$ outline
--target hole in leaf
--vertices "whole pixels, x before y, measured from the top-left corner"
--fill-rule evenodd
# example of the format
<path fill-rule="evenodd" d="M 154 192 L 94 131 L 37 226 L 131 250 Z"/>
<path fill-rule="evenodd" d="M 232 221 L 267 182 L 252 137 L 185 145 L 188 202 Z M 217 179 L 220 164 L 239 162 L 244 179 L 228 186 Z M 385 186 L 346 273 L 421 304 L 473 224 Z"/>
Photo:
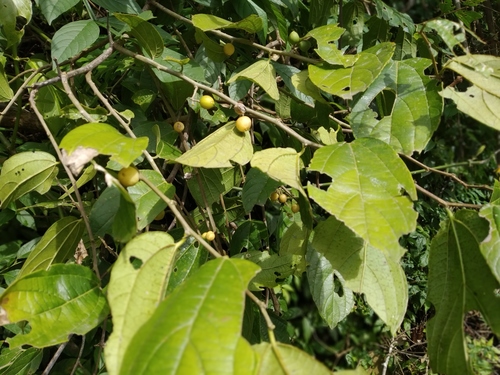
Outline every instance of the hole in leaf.
<path fill-rule="evenodd" d="M 280 275 L 281 277 L 281 273 L 280 273 L 276 271 L 275 270 L 274 274 L 279 277 Z"/>
<path fill-rule="evenodd" d="M 343 287 L 341 283 L 339 278 L 334 274 L 334 291 L 339 297 L 343 297 L 344 296 L 344 292 Z"/>
<path fill-rule="evenodd" d="M 132 265 L 135 270 L 137 270 L 142 266 L 143 262 L 142 260 L 136 257 L 132 256 L 129 259 L 129 261 Z"/>
<path fill-rule="evenodd" d="M 178 269 L 176 266 L 173 270 L 174 274 L 175 273 L 179 270 Z"/>
<path fill-rule="evenodd" d="M 385 117 L 392 115 L 393 110 L 396 97 L 395 93 L 391 90 L 384 90 L 380 92 L 370 104 L 369 106 L 377 115 L 377 119 L 380 120 Z"/>
<path fill-rule="evenodd" d="M 275 281 L 277 283 L 281 283 L 285 281 L 285 279 L 283 278 L 276 278 Z"/>

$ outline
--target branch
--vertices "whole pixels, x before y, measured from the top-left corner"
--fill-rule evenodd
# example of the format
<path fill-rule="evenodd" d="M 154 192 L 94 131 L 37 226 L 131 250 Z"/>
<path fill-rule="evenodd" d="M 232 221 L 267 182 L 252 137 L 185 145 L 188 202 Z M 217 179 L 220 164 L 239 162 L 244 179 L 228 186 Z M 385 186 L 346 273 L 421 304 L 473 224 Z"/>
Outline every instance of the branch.
<path fill-rule="evenodd" d="M 417 190 L 424 194 L 433 199 L 446 208 L 455 207 L 469 208 L 476 209 L 480 209 L 484 206 L 480 205 L 465 203 L 460 203 L 450 202 L 443 199 L 430 192 L 417 184 L 415 184 Z"/>

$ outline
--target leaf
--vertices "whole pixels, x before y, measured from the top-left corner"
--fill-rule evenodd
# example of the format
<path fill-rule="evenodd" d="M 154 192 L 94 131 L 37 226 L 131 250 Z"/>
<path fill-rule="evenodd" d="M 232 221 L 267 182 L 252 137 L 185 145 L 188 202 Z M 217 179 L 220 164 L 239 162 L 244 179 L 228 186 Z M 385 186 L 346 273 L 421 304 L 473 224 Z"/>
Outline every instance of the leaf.
<path fill-rule="evenodd" d="M 197 272 L 176 289 L 161 303 L 152 316 L 141 328 L 133 338 L 134 344 L 127 350 L 120 374 L 165 374 L 169 373 L 196 374 L 203 373 L 212 374 L 253 374 L 256 360 L 250 345 L 240 336 L 244 305 L 244 292 L 249 281 L 259 268 L 250 262 L 236 259 L 220 258 L 206 263 Z"/>
<path fill-rule="evenodd" d="M 365 91 L 368 87 L 379 75 L 390 60 L 394 52 L 395 47 L 394 43 L 384 42 L 359 53 L 357 60 L 353 66 L 346 68 L 332 67 L 325 64 L 324 66 L 309 65 L 308 70 L 310 79 L 317 87 L 326 92 L 346 99 L 352 99 L 353 95 Z"/>
<path fill-rule="evenodd" d="M 0 297 L 0 321 L 2 325 L 27 320 L 31 326 L 31 331 L 27 334 L 18 335 L 7 340 L 11 348 L 29 345 L 40 348 L 51 346 L 67 341 L 69 333 L 84 335 L 98 325 L 109 313 L 106 298 L 99 286 L 99 281 L 95 275 L 89 268 L 74 264 L 54 264 L 47 270 L 37 271 L 17 280 L 8 287 Z"/>
<path fill-rule="evenodd" d="M 167 204 L 142 181 L 140 181 L 136 184 L 128 188 L 128 193 L 135 204 L 136 208 L 137 230 L 142 230 L 154 220 L 156 216 L 166 208 Z M 173 200 L 175 193 L 175 187 L 167 182 L 165 180 L 158 172 L 151 170 L 142 170 L 141 174 L 147 178 L 152 183 L 164 194 L 169 198 Z"/>
<path fill-rule="evenodd" d="M 114 16 L 119 20 L 125 23 L 131 27 L 131 33 L 137 40 L 139 44 L 149 56 L 149 57 L 154 58 L 162 55 L 163 49 L 164 49 L 163 40 L 156 28 L 151 24 L 139 16 L 132 14 L 123 14 L 115 13 Z"/>
<path fill-rule="evenodd" d="M 304 195 L 305 195 L 300 179 L 300 171 L 302 168 L 302 162 L 298 153 L 292 148 L 272 148 L 256 152 L 255 153 L 250 164 L 253 168 L 257 168 L 272 178 L 296 189 Z"/>
<path fill-rule="evenodd" d="M 317 102 L 324 103 L 325 101 L 320 92 L 317 86 L 313 84 L 309 77 L 309 73 L 306 69 L 302 71 L 295 74 L 291 77 L 291 81 L 295 88 L 302 93 L 308 97 L 313 98 Z"/>
<path fill-rule="evenodd" d="M 483 207 L 479 212 L 480 216 L 489 221 L 490 233 L 480 244 L 480 249 L 487 263 L 496 279 L 500 282 L 500 206 L 492 204 L 490 204 Z"/>
<path fill-rule="evenodd" d="M 260 357 L 259 366 L 255 374 L 262 375 L 274 374 L 273 375 L 305 374 L 307 373 L 317 375 L 330 375 L 333 373 L 322 364 L 305 352 L 293 346 L 281 343 L 277 343 L 273 346 L 271 343 L 264 342 L 251 346 Z"/>
<path fill-rule="evenodd" d="M 429 28 L 436 31 L 448 47 L 450 51 L 453 51 L 454 47 L 461 44 L 466 40 L 466 36 L 462 30 L 462 28 L 459 23 L 455 22 L 445 19 L 437 19 L 426 22 L 423 31 L 428 31 L 425 29 Z"/>
<path fill-rule="evenodd" d="M 18 44 L 24 34 L 24 27 L 31 21 L 32 13 L 32 2 L 29 0 L 4 0 L 1 2 L 2 12 L 0 12 L 0 23 L 2 30 L 3 39 L 7 39 L 7 45 L 2 50 Z"/>
<path fill-rule="evenodd" d="M 435 372 L 451 374 L 473 374 L 472 368 L 467 354 L 465 337 L 463 329 L 463 320 L 466 312 L 473 310 L 479 310 L 485 320 L 496 335 L 500 335 L 500 300 L 495 294 L 495 290 L 500 287 L 499 283 L 492 274 L 481 253 L 480 244 L 488 233 L 488 222 L 479 216 L 477 212 L 469 210 L 461 210 L 453 214 L 449 212 L 449 219 L 443 222 L 440 230 L 431 242 L 428 283 L 429 287 L 428 298 L 436 310 L 435 316 L 428 321 L 427 330 L 428 350 L 431 368 Z"/>
<path fill-rule="evenodd" d="M 440 94 L 444 97 L 454 101 L 460 111 L 490 127 L 500 131 L 500 116 L 497 109 L 500 107 L 500 97 L 489 93 L 488 91 L 482 89 L 474 85 L 468 88 L 465 92 L 461 92 L 449 87 L 445 88 Z"/>
<path fill-rule="evenodd" d="M 417 214 L 412 207 L 412 201 L 417 199 L 415 186 L 411 175 L 406 166 L 390 146 L 378 140 L 369 138 L 361 138 L 349 143 L 339 143 L 321 148 L 314 155 L 309 170 L 325 173 L 332 178 L 332 182 L 327 191 L 321 190 L 309 183 L 308 190 L 310 197 L 326 210 L 342 221 L 359 236 L 376 248 L 386 252 L 399 251 L 399 240 L 400 236 L 415 230 Z"/>
<path fill-rule="evenodd" d="M 398 152 L 410 155 L 415 151 L 422 152 L 439 124 L 443 106 L 443 101 L 438 92 L 440 85 L 424 74 L 424 70 L 431 64 L 431 60 L 416 58 L 402 61 L 391 61 L 379 76 L 353 105 L 350 121 L 356 138 L 365 137 L 371 137 L 379 139 L 389 144 Z M 390 107 L 392 112 L 384 114 L 383 109 L 379 107 L 379 113 L 382 118 L 377 119 L 377 114 L 370 107 L 377 96 L 382 94 L 385 90 L 389 90 L 395 97 L 394 102 Z"/>
<path fill-rule="evenodd" d="M 51 58 L 53 61 L 55 60 L 60 63 L 76 55 L 93 44 L 99 36 L 99 27 L 93 20 L 79 20 L 67 24 L 57 30 L 52 39 Z M 56 63 L 54 62 L 54 68 Z"/>
<path fill-rule="evenodd" d="M 240 181 L 240 173 L 235 168 L 221 169 L 212 169 L 200 168 L 193 172 L 191 178 L 187 180 L 188 187 L 191 194 L 199 206 L 204 207 L 207 205 L 211 206 L 215 202 L 219 202 L 221 199 L 221 194 L 224 194 L 231 190 L 234 186 L 238 186 Z M 203 194 L 205 196 L 206 204 L 203 198 Z"/>
<path fill-rule="evenodd" d="M 93 4 L 94 3 L 106 9 L 110 13 L 116 13 L 114 12 L 133 14 L 137 14 L 141 13 L 141 8 L 135 0 L 93 0 Z"/>
<path fill-rule="evenodd" d="M 42 13 L 46 19 L 49 25 L 51 25 L 52 21 L 73 7 L 81 1 L 79 0 L 47 0 L 39 2 L 39 6 Z"/>
<path fill-rule="evenodd" d="M 8 101 L 12 98 L 14 94 L 12 89 L 9 84 L 4 68 L 6 63 L 6 59 L 2 52 L 1 54 L 0 52 L 0 102 L 7 101 Z"/>
<path fill-rule="evenodd" d="M 256 251 L 261 249 L 263 243 L 269 243 L 269 234 L 266 226 L 262 221 L 252 220 L 247 220 L 240 224 L 232 235 L 230 244 L 229 245 L 229 252 L 231 256 L 239 254 L 243 251 Z"/>
<path fill-rule="evenodd" d="M 176 162 L 194 167 L 215 168 L 223 168 L 232 166 L 230 160 L 239 164 L 244 165 L 249 162 L 253 154 L 253 149 L 249 132 L 241 133 L 235 129 L 235 122 L 231 121 L 203 139 L 176 160 Z"/>
<path fill-rule="evenodd" d="M 129 166 L 147 147 L 148 141 L 148 137 L 130 138 L 123 135 L 115 128 L 110 125 L 102 123 L 89 123 L 75 128 L 65 135 L 59 146 L 64 149 L 69 156 L 80 147 L 96 149 L 100 154 L 111 155 L 111 160 L 115 161 L 124 167 Z M 99 133 L 99 137 L 94 136 Z"/>
<path fill-rule="evenodd" d="M 14 155 L 4 162 L 0 175 L 0 206 L 4 208 L 17 199 L 32 191 L 36 191 L 41 194 L 44 194 L 50 190 L 53 181 L 58 172 L 57 161 L 50 153 L 39 151 L 33 152 L 22 152 Z"/>
<path fill-rule="evenodd" d="M 255 33 L 261 30 L 263 26 L 262 19 L 256 14 L 252 14 L 242 20 L 236 22 L 232 22 L 213 15 L 205 14 L 194 14 L 192 18 L 193 25 L 203 31 L 217 30 L 227 28 L 240 29 L 245 31 L 249 33 Z"/>
<path fill-rule="evenodd" d="M 306 254 L 306 260 L 308 264 L 307 271 L 307 277 L 309 281 L 309 286 L 312 297 L 322 318 L 327 322 L 328 326 L 332 329 L 349 314 L 354 306 L 354 299 L 352 290 L 348 288 L 344 279 L 340 273 L 334 269 L 332 265 L 324 255 L 309 248 Z"/>
<path fill-rule="evenodd" d="M 178 246 L 170 235 L 162 232 L 148 232 L 140 235 L 128 242 L 113 266 L 107 293 L 113 319 L 113 331 L 107 342 L 104 350 L 107 370 L 111 375 L 119 373 L 127 349 L 132 342 L 132 338 L 141 327 L 151 316 L 164 297 L 172 262 Z"/>
<path fill-rule="evenodd" d="M 273 65 L 267 60 L 259 60 L 245 69 L 237 73 L 233 74 L 229 80 L 225 83 L 230 84 L 241 79 L 247 79 L 253 82 L 261 87 L 272 99 L 277 100 L 279 99 L 279 93 L 276 81 L 276 73 Z"/>
<path fill-rule="evenodd" d="M 248 260 L 258 265 L 262 269 L 252 280 L 250 284 L 249 289 L 254 291 L 258 291 L 265 287 L 272 288 L 278 285 L 295 272 L 296 266 L 293 256 L 289 254 L 281 256 L 277 254 L 270 254 L 269 251 L 251 250 L 234 256 L 230 259 L 243 259 Z"/>
<path fill-rule="evenodd" d="M 408 14 L 402 13 L 393 8 L 389 6 L 381 0 L 375 0 L 376 10 L 378 17 L 388 21 L 390 26 L 399 27 L 403 28 L 407 33 L 411 34 L 415 33 L 415 26 L 412 19 Z"/>
<path fill-rule="evenodd" d="M 82 237 L 85 228 L 82 220 L 69 216 L 61 219 L 51 225 L 44 234 L 41 240 L 36 245 L 28 257 L 19 273 L 18 278 L 22 277 L 38 270 L 47 270 L 53 263 L 64 263 L 73 255 Z"/>
<path fill-rule="evenodd" d="M 246 176 L 245 184 L 243 185 L 242 198 L 243 207 L 246 213 L 249 213 L 255 205 L 264 205 L 269 198 L 272 192 L 276 190 L 280 185 L 280 183 L 257 168 L 251 168 Z"/>
<path fill-rule="evenodd" d="M 404 251 L 400 246 L 391 253 L 377 249 L 365 243 L 348 228 L 334 217 L 330 217 L 325 221 L 320 223 L 315 229 L 310 249 L 308 249 L 308 258 L 314 256 L 310 251 L 316 251 L 323 255 L 330 263 L 332 268 L 340 273 L 344 279 L 346 287 L 355 292 L 364 294 L 368 303 L 389 328 L 394 335 L 402 322 L 407 309 L 408 297 L 406 277 L 399 263 Z"/>
<path fill-rule="evenodd" d="M 360 55 L 345 55 L 339 50 L 334 42 L 338 41 L 345 31 L 345 29 L 332 24 L 319 27 L 312 30 L 307 33 L 306 37 L 310 36 L 316 39 L 318 47 L 315 50 L 319 57 L 330 64 L 335 65 L 342 65 L 346 68 L 352 66 Z"/>
<path fill-rule="evenodd" d="M 279 246 L 279 255 L 282 256 L 292 255 L 294 272 L 295 274 L 299 275 L 306 271 L 306 256 L 307 242 L 310 231 L 301 223 L 293 222 L 286 230 L 283 234 Z"/>
<path fill-rule="evenodd" d="M 27 375 L 34 374 L 40 365 L 43 355 L 42 350 L 32 347 L 27 349 L 16 348 L 14 349 L 3 349 L 0 358 L 0 374 L 5 375 Z"/>

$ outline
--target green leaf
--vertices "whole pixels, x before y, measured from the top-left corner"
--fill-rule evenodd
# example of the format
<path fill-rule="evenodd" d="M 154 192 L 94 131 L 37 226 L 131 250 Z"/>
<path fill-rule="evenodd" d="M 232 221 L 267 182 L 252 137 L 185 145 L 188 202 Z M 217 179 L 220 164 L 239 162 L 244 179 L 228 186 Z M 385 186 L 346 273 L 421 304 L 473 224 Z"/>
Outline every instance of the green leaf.
<path fill-rule="evenodd" d="M 39 2 L 39 6 L 42 13 L 46 19 L 49 25 L 58 17 L 73 7 L 81 1 L 79 0 L 46 0 Z"/>
<path fill-rule="evenodd" d="M 175 290 L 161 303 L 152 316 L 141 328 L 133 338 L 134 345 L 128 347 L 120 373 L 137 375 L 177 373 L 181 374 L 254 374 L 256 359 L 250 346 L 240 335 L 245 300 L 244 295 L 247 284 L 259 268 L 250 262 L 235 259 L 219 258 L 207 263 Z"/>
<path fill-rule="evenodd" d="M 281 237 L 279 248 L 279 255 L 282 256 L 292 255 L 294 272 L 299 275 L 306 271 L 306 265 L 307 267 L 306 258 L 307 241 L 310 231 L 301 223 L 293 222 L 286 230 Z"/>
<path fill-rule="evenodd" d="M 352 99 L 353 95 L 365 91 L 368 87 L 379 75 L 390 60 L 394 52 L 395 47 L 394 43 L 384 42 L 359 53 L 356 61 L 353 66 L 346 68 L 333 67 L 325 64 L 323 66 L 309 65 L 309 77 L 316 86 L 325 92 L 347 99 Z"/>
<path fill-rule="evenodd" d="M 255 153 L 251 161 L 251 165 L 253 168 L 257 168 L 272 178 L 296 189 L 304 195 L 305 195 L 300 179 L 300 172 L 303 166 L 300 156 L 293 148 L 272 148 L 260 151 Z"/>
<path fill-rule="evenodd" d="M 164 49 L 163 40 L 156 28 L 151 24 L 139 16 L 131 14 L 123 14 L 115 13 L 114 16 L 119 20 L 125 23 L 131 27 L 131 33 L 137 40 L 139 44 L 149 56 L 149 57 L 154 58 L 162 55 L 163 49 Z"/>
<path fill-rule="evenodd" d="M 270 374 L 277 375 L 300 374 L 329 375 L 333 373 L 322 364 L 305 352 L 293 346 L 281 343 L 277 343 L 273 346 L 271 343 L 264 342 L 252 346 L 255 352 L 259 355 L 260 359 L 258 368 L 255 374 L 262 375 L 266 375 Z"/>
<path fill-rule="evenodd" d="M 6 349 L 2 350 L 2 354 L 0 356 L 0 375 L 30 375 L 35 373 L 41 362 L 43 355 L 42 350 L 32 347 L 27 349 L 16 348 L 14 349 Z"/>
<path fill-rule="evenodd" d="M 242 192 L 242 199 L 243 207 L 247 213 L 251 211 L 255 205 L 264 205 L 269 198 L 272 192 L 276 190 L 280 185 L 280 183 L 257 168 L 251 168 L 247 174 L 244 186 Z"/>
<path fill-rule="evenodd" d="M 14 94 L 12 89 L 9 84 L 4 68 L 6 63 L 6 59 L 2 52 L 1 54 L 0 52 L 0 102 L 7 101 L 8 101 L 12 98 Z"/>
<path fill-rule="evenodd" d="M 241 253 L 244 248 L 247 251 L 256 251 L 261 249 L 263 243 L 269 243 L 269 234 L 266 225 L 262 221 L 252 220 L 247 220 L 240 224 L 236 230 L 232 235 L 230 244 L 229 245 L 229 251 L 230 255 L 235 255 Z"/>
<path fill-rule="evenodd" d="M 117 12 L 122 13 L 137 14 L 141 13 L 141 8 L 135 0 L 93 0 L 93 4 L 94 3 L 106 9 L 109 13 L 113 13 Z"/>
<path fill-rule="evenodd" d="M 32 191 L 36 191 L 41 194 L 44 194 L 50 190 L 53 180 L 58 173 L 57 162 L 52 155 L 45 152 L 36 151 L 34 152 L 24 152 L 16 154 L 11 157 L 4 162 L 0 175 L 0 205 L 3 209 L 13 201 Z"/>
<path fill-rule="evenodd" d="M 194 14 L 192 18 L 193 25 L 197 28 L 203 31 L 207 31 L 228 28 L 240 29 L 245 31 L 249 33 L 256 33 L 261 30 L 263 26 L 262 19 L 256 14 L 252 14 L 242 20 L 236 22 L 232 22 L 213 15 L 205 14 Z"/>
<path fill-rule="evenodd" d="M 415 31 L 415 26 L 412 19 L 408 14 L 402 13 L 393 8 L 389 6 L 381 0 L 375 0 L 376 10 L 378 17 L 383 19 L 388 22 L 390 26 L 400 27 L 410 34 L 413 34 Z"/>
<path fill-rule="evenodd" d="M 72 257 L 82 237 L 85 228 L 83 220 L 69 216 L 59 220 L 50 226 L 44 234 L 42 238 L 37 244 L 32 251 L 25 262 L 18 276 L 20 278 L 35 271 L 42 270 L 47 270 L 53 263 L 63 263 Z"/>
<path fill-rule="evenodd" d="M 239 185 L 241 178 L 239 171 L 239 168 L 215 169 L 199 168 L 193 172 L 191 178 L 187 180 L 188 187 L 191 194 L 199 206 L 204 207 L 207 205 L 211 206 L 215 202 L 219 202 L 221 199 L 221 194 L 225 194 L 235 186 Z M 206 202 L 203 198 L 203 194 L 205 196 Z"/>
<path fill-rule="evenodd" d="M 162 232 L 148 232 L 140 235 L 131 240 L 122 251 L 113 266 L 107 294 L 113 318 L 113 331 L 107 342 L 104 350 L 107 370 L 111 375 L 119 373 L 127 349 L 132 342 L 132 338 L 141 327 L 151 316 L 164 297 L 171 267 L 177 246 L 171 236 Z"/>
<path fill-rule="evenodd" d="M 489 221 L 490 232 L 488 236 L 481 242 L 480 247 L 482 253 L 495 278 L 500 282 L 500 206 L 494 204 L 490 204 L 483 207 L 480 211 L 480 216 Z"/>
<path fill-rule="evenodd" d="M 54 264 L 49 269 L 35 272 L 17 280 L 8 287 L 0 297 L 0 321 L 1 325 L 27 320 L 31 326 L 31 330 L 28 334 L 18 335 L 7 340 L 11 348 L 29 345 L 40 348 L 55 345 L 67 341 L 69 333 L 84 335 L 99 324 L 109 313 L 106 298 L 99 286 L 99 281 L 95 275 L 89 268 L 74 264 Z"/>
<path fill-rule="evenodd" d="M 98 153 L 111 156 L 111 160 L 115 161 L 124 167 L 129 166 L 147 147 L 148 141 L 148 137 L 130 138 L 123 135 L 115 128 L 110 125 L 102 123 L 89 123 L 78 127 L 69 132 L 61 141 L 60 147 L 66 150 L 68 157 L 71 158 L 74 152 L 78 153 L 80 148 L 90 148 L 96 150 Z M 99 133 L 99 137 L 94 136 Z"/>
<path fill-rule="evenodd" d="M 368 303 L 382 320 L 386 323 L 394 335 L 402 322 L 407 309 L 408 297 L 406 277 L 399 263 L 404 251 L 402 247 L 393 248 L 392 252 L 382 251 L 366 243 L 358 237 L 346 226 L 334 217 L 330 217 L 325 221 L 320 223 L 315 229 L 311 247 L 308 251 L 310 259 L 313 256 L 310 251 L 316 251 L 322 254 L 330 263 L 332 268 L 340 273 L 344 279 L 346 287 L 357 293 L 364 293 Z"/>
<path fill-rule="evenodd" d="M 0 22 L 3 39 L 7 39 L 7 48 L 19 43 L 24 33 L 24 27 L 31 21 L 32 13 L 32 2 L 29 0 L 4 0 L 1 2 L 2 10 L 0 13 Z"/>
<path fill-rule="evenodd" d="M 339 50 L 334 42 L 338 41 L 345 31 L 345 29 L 332 24 L 316 28 L 308 32 L 306 37 L 310 36 L 316 39 L 318 48 L 314 49 L 321 58 L 330 64 L 335 65 L 342 65 L 346 68 L 352 66 L 360 55 L 345 55 Z"/>
<path fill-rule="evenodd" d="M 349 314 L 354 306 L 354 299 L 352 290 L 348 288 L 344 279 L 340 273 L 334 269 L 329 260 L 322 254 L 309 248 L 306 254 L 306 260 L 308 264 L 307 271 L 307 277 L 309 281 L 309 286 L 312 297 L 322 318 L 327 322 L 328 326 L 332 329 Z"/>
<path fill-rule="evenodd" d="M 463 33 L 462 28 L 459 23 L 444 19 L 437 19 L 426 22 L 423 31 L 427 31 L 425 29 L 429 28 L 436 31 L 443 40 L 448 47 L 451 52 L 453 49 L 456 45 L 460 45 L 462 43 L 466 40 L 466 35 Z"/>
<path fill-rule="evenodd" d="M 415 151 L 422 152 L 439 124 L 443 105 L 443 101 L 438 92 L 440 85 L 424 74 L 424 70 L 431 64 L 431 60 L 417 58 L 401 61 L 391 61 L 379 76 L 353 105 L 350 120 L 355 137 L 371 137 L 379 139 L 389 144 L 398 152 L 410 155 Z M 383 113 L 383 108 L 379 108 L 380 119 L 377 119 L 378 114 L 370 108 L 372 103 L 378 95 L 383 95 L 384 90 L 390 91 L 395 97 L 393 102 L 388 103 L 393 113 Z"/>
<path fill-rule="evenodd" d="M 232 166 L 230 160 L 239 164 L 244 165 L 249 162 L 253 154 L 253 149 L 249 132 L 242 133 L 235 129 L 235 122 L 231 121 L 203 139 L 176 160 L 176 162 L 194 167 L 215 168 L 223 168 Z"/>
<path fill-rule="evenodd" d="M 291 81 L 294 87 L 300 92 L 307 96 L 312 98 L 316 101 L 322 103 L 326 102 L 317 86 L 311 81 L 309 77 L 309 73 L 306 69 L 300 72 L 295 74 L 291 77 Z"/>
<path fill-rule="evenodd" d="M 136 206 L 137 227 L 138 231 L 143 229 L 154 220 L 156 216 L 166 208 L 166 203 L 142 181 L 140 181 L 136 184 L 128 188 L 128 192 L 132 200 Z M 141 170 L 141 174 L 147 178 L 151 182 L 163 193 L 169 198 L 173 200 L 175 193 L 175 187 L 167 182 L 165 180 L 158 172 L 151 170 Z"/>
<path fill-rule="evenodd" d="M 293 255 L 289 254 L 281 256 L 277 254 L 270 254 L 269 251 L 252 250 L 247 252 L 235 255 L 232 259 L 243 259 L 248 260 L 258 265 L 262 269 L 251 281 L 249 289 L 251 290 L 258 291 L 265 287 L 272 288 L 280 284 L 289 276 L 295 273 L 297 265 L 294 261 Z"/>
<path fill-rule="evenodd" d="M 230 84 L 241 79 L 247 79 L 253 82 L 261 87 L 272 99 L 277 100 L 279 99 L 279 93 L 276 81 L 276 73 L 274 67 L 269 60 L 259 60 L 245 69 L 237 73 L 233 74 L 229 80 L 225 83 Z"/>
<path fill-rule="evenodd" d="M 500 335 L 500 299 L 494 294 L 500 285 L 493 275 L 481 253 L 480 244 L 488 234 L 488 222 L 479 216 L 477 212 L 469 210 L 461 210 L 453 214 L 449 212 L 449 219 L 442 223 L 441 229 L 432 241 L 430 250 L 428 283 L 429 287 L 428 298 L 436 310 L 435 316 L 428 321 L 427 330 L 428 350 L 431 368 L 436 372 L 450 374 L 473 374 L 471 363 L 468 359 L 463 323 L 465 314 L 471 310 L 479 310 L 482 316 L 496 335 Z"/>
<path fill-rule="evenodd" d="M 415 230 L 417 214 L 412 207 L 412 201 L 417 199 L 415 186 L 409 170 L 390 146 L 379 140 L 368 138 L 361 138 L 349 143 L 340 143 L 324 147 L 316 151 L 310 165 L 310 170 L 325 173 L 332 178 L 332 183 L 326 192 L 309 184 L 308 189 L 310 197 L 326 210 L 342 221 L 359 236 L 374 247 L 387 252 L 399 251 L 399 240 L 400 236 Z"/>
<path fill-rule="evenodd" d="M 57 60 L 57 63 L 61 63 L 66 60 L 76 55 L 93 44 L 99 36 L 99 27 L 93 20 L 79 20 L 67 24 L 60 28 L 54 35 L 52 39 L 51 58 L 53 60 Z"/>

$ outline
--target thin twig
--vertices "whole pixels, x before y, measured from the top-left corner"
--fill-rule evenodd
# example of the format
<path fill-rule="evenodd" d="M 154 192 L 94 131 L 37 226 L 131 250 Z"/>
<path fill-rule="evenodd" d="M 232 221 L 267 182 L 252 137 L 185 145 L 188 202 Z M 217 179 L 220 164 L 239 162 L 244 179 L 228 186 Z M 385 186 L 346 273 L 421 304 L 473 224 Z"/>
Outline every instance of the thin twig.
<path fill-rule="evenodd" d="M 396 340 L 392 336 L 390 343 L 388 352 L 383 364 L 382 365 L 382 374 L 380 375 L 386 375 L 389 362 L 390 358 L 391 358 L 392 352 L 394 348 Z"/>
<path fill-rule="evenodd" d="M 79 364 L 80 364 L 80 360 L 82 356 L 85 344 L 85 335 L 82 335 L 82 342 L 80 348 L 79 353 L 74 366 L 72 370 L 70 375 L 74 375 L 77 369 Z"/>
<path fill-rule="evenodd" d="M 38 88 L 34 88 L 31 92 L 29 98 L 30 104 L 40 123 L 46 132 L 47 136 L 53 147 L 55 152 L 71 182 L 78 204 L 77 207 L 84 221 L 89 238 L 92 250 L 93 262 L 93 268 L 96 275 L 100 280 L 100 273 L 98 268 L 97 251 L 93 234 L 87 214 L 83 205 L 83 202 L 74 176 L 68 166 L 63 163 L 64 159 L 57 143 L 46 123 L 45 120 L 36 105 L 35 98 Z"/>
<path fill-rule="evenodd" d="M 66 94 L 73 104 L 78 110 L 80 114 L 86 121 L 90 123 L 95 121 L 93 119 L 83 107 L 79 101 L 74 95 L 68 81 L 67 77 L 67 73 L 60 71 L 59 70 L 59 74 L 61 78 L 61 82 L 65 91 Z"/>
<path fill-rule="evenodd" d="M 72 335 L 70 334 L 67 341 L 59 346 L 56 352 L 52 358 L 43 372 L 42 375 L 48 375 L 57 361 L 60 356 L 68 343 Z"/>
<path fill-rule="evenodd" d="M 484 206 L 481 205 L 472 204 L 464 203 L 460 203 L 450 202 L 443 199 L 430 192 L 417 184 L 415 184 L 417 190 L 438 202 L 438 203 L 447 208 L 452 207 L 460 207 L 465 208 L 480 209 Z"/>

